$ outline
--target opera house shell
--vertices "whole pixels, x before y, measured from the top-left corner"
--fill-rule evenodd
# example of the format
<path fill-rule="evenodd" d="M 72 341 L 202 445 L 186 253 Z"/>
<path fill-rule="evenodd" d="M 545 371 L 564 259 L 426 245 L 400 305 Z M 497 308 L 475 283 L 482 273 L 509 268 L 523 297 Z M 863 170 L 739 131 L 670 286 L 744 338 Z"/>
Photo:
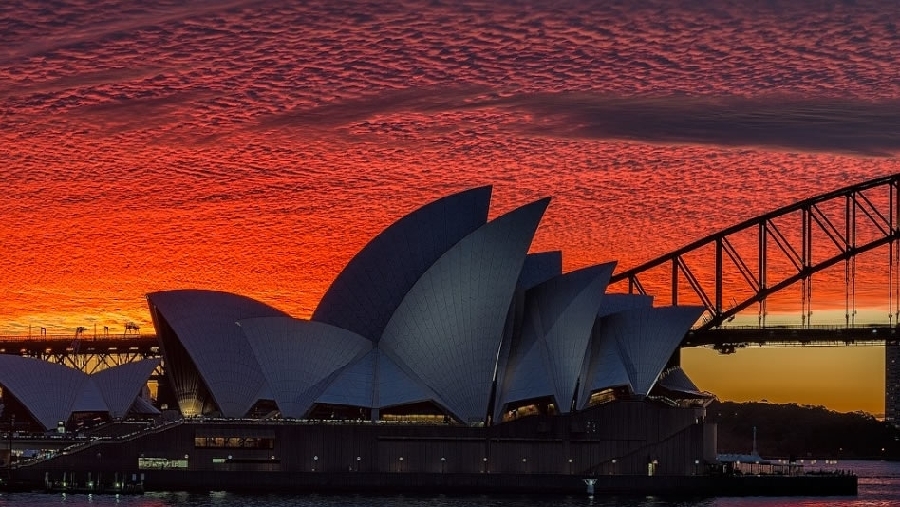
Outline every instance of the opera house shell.
<path fill-rule="evenodd" d="M 85 414 L 105 420 L 121 419 L 130 413 L 149 414 L 160 413 L 143 394 L 148 379 L 153 371 L 160 364 L 160 359 L 147 359 L 105 369 L 92 374 L 88 374 L 74 368 L 33 358 L 0 353 L 0 384 L 4 391 L 4 403 L 0 408 L 11 412 L 20 411 L 6 404 L 16 404 L 26 411 L 33 421 L 46 430 L 55 430 L 60 426 L 65 426 L 74 415 Z"/>
<path fill-rule="evenodd" d="M 496 424 L 534 414 L 566 414 L 614 399 L 644 399 L 663 392 L 665 399 L 708 399 L 670 359 L 684 336 L 703 311 L 698 307 L 653 308 L 650 296 L 605 294 L 615 263 L 604 263 L 563 274 L 561 252 L 529 253 L 533 237 L 550 199 L 540 199 L 488 221 L 491 187 L 479 187 L 441 198 L 394 222 L 356 254 L 327 291 L 310 319 L 297 319 L 262 303 L 240 295 L 206 290 L 179 290 L 150 293 L 147 297 L 163 353 L 172 393 L 182 416 L 255 417 L 389 421 L 407 420 L 445 422 L 475 426 Z"/>

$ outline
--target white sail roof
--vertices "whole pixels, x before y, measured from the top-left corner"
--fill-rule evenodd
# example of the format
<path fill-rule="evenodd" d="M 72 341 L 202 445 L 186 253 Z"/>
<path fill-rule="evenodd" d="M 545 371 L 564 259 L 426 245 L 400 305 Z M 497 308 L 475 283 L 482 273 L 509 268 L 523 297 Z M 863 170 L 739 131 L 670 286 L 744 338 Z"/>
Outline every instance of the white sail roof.
<path fill-rule="evenodd" d="M 129 409 L 134 403 L 136 398 L 140 396 L 142 389 L 146 384 L 155 368 L 161 363 L 159 358 L 150 358 L 104 369 L 92 374 L 91 379 L 97 386 L 109 410 L 111 418 L 121 418 L 127 415 Z"/>
<path fill-rule="evenodd" d="M 343 369 L 328 385 L 315 401 L 321 403 L 337 405 L 345 405 L 372 408 L 376 407 L 375 396 L 376 363 L 380 361 L 378 347 L 373 347 L 363 356 Z"/>
<path fill-rule="evenodd" d="M 548 373 L 555 388 L 555 395 L 560 412 L 570 411 L 581 368 L 591 337 L 591 331 L 615 262 L 587 268 L 554 278 L 537 287 L 526 315 L 533 317 L 539 313 L 543 316 L 540 320 L 532 320 L 534 327 L 525 326 L 525 330 L 533 329 L 542 332 L 547 356 Z M 563 306 L 557 303 L 567 298 L 570 304 Z"/>
<path fill-rule="evenodd" d="M 200 290 L 174 290 L 148 294 L 147 298 L 176 334 L 179 342 L 187 352 L 224 417 L 243 417 L 258 399 L 260 392 L 264 390 L 265 377 L 243 332 L 235 325 L 236 321 L 249 318 L 286 316 L 286 314 L 265 304 L 246 297 L 225 292 Z M 165 334 L 158 330 L 166 357 L 167 369 L 173 366 L 172 362 L 182 360 L 166 350 L 167 346 Z"/>
<path fill-rule="evenodd" d="M 597 325 L 594 329 L 589 351 L 590 359 L 589 366 L 583 378 L 584 387 L 580 390 L 578 403 L 579 409 L 587 408 L 591 393 L 595 391 L 611 387 L 625 387 L 632 388 L 631 382 L 619 351 L 618 344 L 614 335 L 607 328 Z"/>
<path fill-rule="evenodd" d="M 259 363 L 265 365 L 263 372 L 276 402 L 284 417 L 302 418 L 317 399 L 346 366 L 365 355 L 372 347 L 371 341 L 353 332 L 320 322 L 295 319 L 288 317 L 267 317 L 241 320 L 238 324 L 245 334 Z"/>
<path fill-rule="evenodd" d="M 673 366 L 662 372 L 658 381 L 658 385 L 669 390 L 694 395 L 701 396 L 708 395 L 708 393 L 703 392 L 688 376 L 681 366 Z"/>
<path fill-rule="evenodd" d="M 10 391 L 27 409 L 34 418 L 38 422 L 46 429 L 55 428 L 59 422 L 64 422 L 68 420 L 78 399 L 83 396 L 82 407 L 95 407 L 97 399 L 84 394 L 85 385 L 88 381 L 88 376 L 79 370 L 33 358 L 23 357 L 14 355 L 0 354 L 0 384 Z"/>
<path fill-rule="evenodd" d="M 79 370 L 37 359 L 10 355 L 0 355 L 0 383 L 16 397 L 45 429 L 55 428 L 59 422 L 66 422 L 73 412 L 107 412 L 113 417 L 123 417 L 139 395 L 153 369 L 159 363 L 159 359 L 149 359 L 102 370 L 90 376 Z"/>
<path fill-rule="evenodd" d="M 653 309 L 651 296 L 604 293 L 614 264 L 600 265 L 563 275 L 561 251 L 527 254 L 532 238 L 550 199 L 539 200 L 486 223 L 491 188 L 480 187 L 437 200 L 400 219 L 367 244 L 334 281 L 309 321 L 300 321 L 252 299 L 222 292 L 195 290 L 156 292 L 147 296 L 166 360 L 166 369 L 183 415 L 219 413 L 227 417 L 242 417 L 260 397 L 276 400 L 285 417 L 303 417 L 315 402 L 378 408 L 431 401 L 464 422 L 483 421 L 496 380 L 495 418 L 508 403 L 552 395 L 562 413 L 571 409 L 574 395 L 579 408 L 588 403 L 592 390 L 625 385 L 638 395 L 647 395 L 681 338 L 699 314 L 695 308 Z M 91 388 L 80 392 L 85 405 L 91 398 Z"/>
<path fill-rule="evenodd" d="M 401 367 L 390 357 L 379 350 L 377 358 L 377 387 L 375 401 L 375 407 L 382 408 L 426 401 L 432 401 L 440 405 L 446 405 L 441 399 L 419 379 L 410 375 L 407 370 Z"/>
<path fill-rule="evenodd" d="M 421 382 L 396 364 L 394 360 L 375 347 L 363 357 L 341 371 L 316 400 L 319 403 L 359 406 L 370 408 L 379 408 L 430 401 L 443 405 L 436 394 Z"/>
<path fill-rule="evenodd" d="M 375 341 L 379 340 L 387 323 L 407 293 L 424 273 L 440 256 L 463 238 L 486 223 L 492 187 L 486 186 L 468 190 L 436 200 L 401 218 L 375 237 L 353 258 L 332 283 L 313 314 L 312 319 L 352 331 Z"/>
<path fill-rule="evenodd" d="M 638 308 L 652 308 L 653 297 L 640 294 L 629 294 L 607 293 L 603 297 L 597 313 L 598 317 L 593 327 L 591 342 L 586 351 L 581 369 L 581 388 L 578 398 L 578 406 L 580 410 L 587 406 L 592 391 L 613 387 L 623 386 L 632 387 L 618 351 L 618 346 L 614 338 L 603 328 L 604 317 L 621 311 Z"/>
<path fill-rule="evenodd" d="M 569 412 L 598 308 L 615 265 L 610 263 L 572 272 L 549 279 L 528 291 L 525 312 L 525 320 L 520 339 L 513 341 L 509 362 L 500 384 L 499 408 L 513 401 L 537 397 L 546 394 L 553 394 L 560 412 Z M 541 392 L 550 386 L 550 393 Z"/>
<path fill-rule="evenodd" d="M 531 333 L 513 340 L 505 371 L 498 373 L 498 392 L 494 412 L 494 420 L 501 420 L 501 413 L 509 403 L 553 395 L 555 391 L 547 372 L 546 355 L 543 350 L 545 344 L 537 341 L 537 334 Z"/>
<path fill-rule="evenodd" d="M 675 350 L 683 339 L 686 333 L 702 314 L 703 307 L 680 306 L 682 307 L 642 308 L 618 312 L 607 317 L 603 324 L 615 339 L 618 346 L 618 350 L 626 369 L 634 392 L 639 395 L 647 395 Z"/>
<path fill-rule="evenodd" d="M 527 290 L 540 284 L 554 277 L 562 274 L 562 251 L 549 251 L 547 252 L 529 253 L 526 258 L 521 271 L 518 282 L 519 288 Z"/>
<path fill-rule="evenodd" d="M 152 405 L 146 398 L 140 397 L 135 398 L 134 402 L 130 408 L 129 407 L 129 412 L 140 414 L 159 414 L 160 412 L 157 408 Z"/>
<path fill-rule="evenodd" d="M 493 379 L 497 353 L 511 301 L 523 262 L 540 219 L 550 200 L 542 199 L 495 219 L 464 238 L 435 262 L 409 291 L 387 325 L 382 338 L 382 349 L 436 392 L 457 417 L 464 421 L 481 421 L 485 417 Z"/>
<path fill-rule="evenodd" d="M 81 388 L 71 408 L 71 412 L 108 412 L 108 407 L 99 388 L 90 376 L 86 375 L 81 385 Z"/>

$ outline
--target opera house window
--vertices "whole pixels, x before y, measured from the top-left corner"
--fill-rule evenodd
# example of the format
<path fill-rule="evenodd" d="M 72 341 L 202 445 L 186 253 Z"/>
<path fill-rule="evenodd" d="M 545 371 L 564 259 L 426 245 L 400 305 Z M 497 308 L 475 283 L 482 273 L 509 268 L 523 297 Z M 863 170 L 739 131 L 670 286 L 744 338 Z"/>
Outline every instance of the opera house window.
<path fill-rule="evenodd" d="M 258 438 L 252 437 L 248 438 L 242 437 L 195 437 L 194 442 L 195 448 L 232 448 L 255 449 L 274 449 L 274 438 Z"/>

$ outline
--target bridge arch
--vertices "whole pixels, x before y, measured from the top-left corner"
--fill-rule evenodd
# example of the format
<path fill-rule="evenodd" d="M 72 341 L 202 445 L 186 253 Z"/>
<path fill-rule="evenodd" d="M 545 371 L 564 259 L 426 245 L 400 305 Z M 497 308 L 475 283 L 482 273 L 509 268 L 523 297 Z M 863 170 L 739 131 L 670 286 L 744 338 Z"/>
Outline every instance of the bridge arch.
<path fill-rule="evenodd" d="M 812 197 L 744 221 L 628 270 L 613 275 L 609 287 L 620 289 L 626 283 L 628 293 L 648 294 L 642 279 L 657 274 L 657 284 L 668 285 L 673 306 L 686 299 L 698 300 L 707 309 L 694 331 L 704 331 L 720 327 L 751 306 L 759 305 L 760 328 L 765 326 L 766 298 L 795 284 L 801 284 L 803 324 L 808 325 L 811 314 L 812 276 L 842 262 L 845 266 L 846 319 L 849 327 L 852 307 L 855 314 L 855 261 L 857 256 L 885 245 L 889 248 L 889 302 L 892 324 L 900 322 L 900 249 L 897 242 L 900 237 L 900 173 L 874 179 Z M 722 282 L 726 271 L 743 286 L 735 288 Z M 696 272 L 708 270 L 712 267 L 712 283 L 701 281 Z M 747 237 L 753 237 L 756 243 L 750 254 L 735 245 L 747 246 Z M 776 257 L 788 269 L 773 270 L 772 265 Z"/>

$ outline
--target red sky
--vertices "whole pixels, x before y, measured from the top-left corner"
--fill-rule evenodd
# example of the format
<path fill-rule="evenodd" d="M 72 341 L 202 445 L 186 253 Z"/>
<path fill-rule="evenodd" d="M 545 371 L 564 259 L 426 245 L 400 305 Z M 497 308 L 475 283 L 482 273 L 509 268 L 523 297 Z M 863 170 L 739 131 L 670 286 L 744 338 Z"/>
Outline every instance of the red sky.
<path fill-rule="evenodd" d="M 0 4 L 0 332 L 23 333 L 31 326 L 66 335 L 79 326 L 122 329 L 129 320 L 151 330 L 143 293 L 191 287 L 232 291 L 259 299 L 299 317 L 308 317 L 331 280 L 352 255 L 388 224 L 434 198 L 483 184 L 494 184 L 493 216 L 546 194 L 553 198 L 532 250 L 563 249 L 566 270 L 610 260 L 628 268 L 740 221 L 815 194 L 900 171 L 900 105 L 898 5 L 890 1 L 823 4 L 817 1 L 778 1 L 748 4 L 739 1 L 561 2 L 277 2 L 196 2 L 173 0 L 151 8 L 138 1 L 46 2 L 27 0 Z M 755 349 L 724 357 L 704 349 L 684 352 L 684 366 L 698 384 L 723 398 L 824 404 L 839 410 L 883 411 L 883 348 Z M 843 286 L 817 284 L 813 302 L 823 308 L 843 308 Z M 889 289 L 869 284 L 874 316 L 890 312 L 876 295 Z"/>

